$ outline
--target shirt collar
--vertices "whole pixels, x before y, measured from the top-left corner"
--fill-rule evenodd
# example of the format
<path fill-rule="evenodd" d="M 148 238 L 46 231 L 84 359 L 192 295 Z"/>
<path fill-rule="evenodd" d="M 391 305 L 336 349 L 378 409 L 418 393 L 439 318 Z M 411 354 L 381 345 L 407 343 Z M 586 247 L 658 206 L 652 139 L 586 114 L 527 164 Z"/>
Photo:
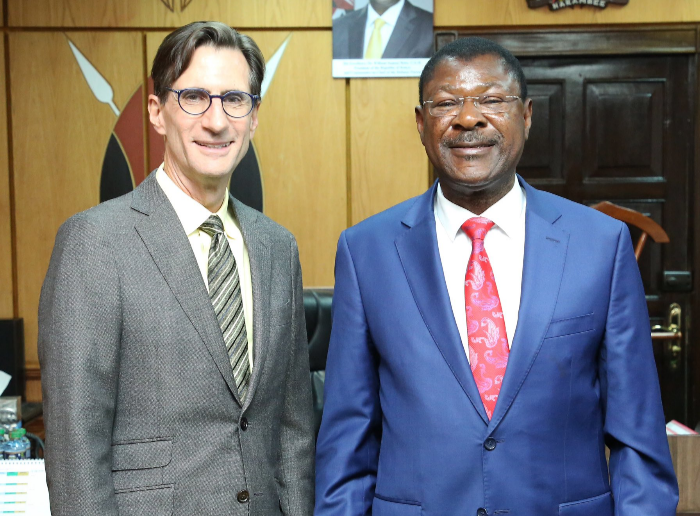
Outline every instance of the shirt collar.
<path fill-rule="evenodd" d="M 394 26 L 396 25 L 398 18 L 405 2 L 405 0 L 400 0 L 399 2 L 388 9 L 380 16 L 373 8 L 370 1 L 368 4 L 367 26 L 373 27 L 375 20 L 381 17 L 385 21 L 387 25 Z"/>
<path fill-rule="evenodd" d="M 208 217 L 212 215 L 210 211 L 179 188 L 171 178 L 164 172 L 164 164 L 161 165 L 156 172 L 156 179 L 159 185 L 167 196 L 184 228 L 187 235 L 189 236 L 199 229 L 202 223 L 206 221 Z M 240 238 L 240 232 L 229 209 L 229 192 L 227 187 L 223 203 L 220 208 L 216 213 L 221 219 L 224 227 L 224 231 L 229 238 Z"/>
<path fill-rule="evenodd" d="M 524 216 L 525 200 L 525 194 L 516 177 L 512 189 L 502 198 L 480 215 L 492 221 L 509 237 L 513 238 L 521 226 L 518 221 Z M 446 199 L 438 182 L 435 204 L 435 210 L 437 217 L 451 240 L 455 239 L 461 229 L 462 224 L 470 218 L 478 216 L 468 210 L 457 205 Z"/>

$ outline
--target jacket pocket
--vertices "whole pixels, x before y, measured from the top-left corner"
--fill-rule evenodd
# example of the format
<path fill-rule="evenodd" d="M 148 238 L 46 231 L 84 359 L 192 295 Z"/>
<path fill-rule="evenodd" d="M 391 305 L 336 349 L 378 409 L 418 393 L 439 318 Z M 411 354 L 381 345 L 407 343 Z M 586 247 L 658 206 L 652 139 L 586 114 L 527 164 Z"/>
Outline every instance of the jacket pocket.
<path fill-rule="evenodd" d="M 153 441 L 126 443 L 112 445 L 112 477 L 116 491 L 142 488 L 163 485 L 163 468 L 171 462 L 172 456 L 172 440 L 154 440 Z"/>
<path fill-rule="evenodd" d="M 116 498 L 120 516 L 171 516 L 173 513 L 173 498 L 174 486 L 171 485 L 132 490 L 116 491 Z"/>
<path fill-rule="evenodd" d="M 398 500 L 392 499 L 375 493 L 372 508 L 372 516 L 422 516 L 422 508 L 419 502 Z"/>
<path fill-rule="evenodd" d="M 613 516 L 614 510 L 614 506 L 611 493 L 608 492 L 601 495 L 572 502 L 564 503 L 559 505 L 559 516 Z"/>
<path fill-rule="evenodd" d="M 545 339 L 565 336 L 590 331 L 595 329 L 594 318 L 593 312 L 585 315 L 552 321 L 550 324 Z"/>

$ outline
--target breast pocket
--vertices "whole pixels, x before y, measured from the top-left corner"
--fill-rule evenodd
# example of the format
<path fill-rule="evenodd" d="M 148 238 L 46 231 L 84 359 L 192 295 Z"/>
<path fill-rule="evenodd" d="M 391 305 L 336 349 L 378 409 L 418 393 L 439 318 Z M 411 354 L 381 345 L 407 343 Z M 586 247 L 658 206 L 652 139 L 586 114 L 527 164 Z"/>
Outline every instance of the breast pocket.
<path fill-rule="evenodd" d="M 112 445 L 112 475 L 116 492 L 123 491 L 136 490 L 163 485 L 163 468 L 171 462 L 172 456 L 172 441 L 168 440 L 152 440 L 154 441 L 123 443 Z"/>
<path fill-rule="evenodd" d="M 408 501 L 393 500 L 375 493 L 375 497 L 373 501 L 372 510 L 372 516 L 422 516 L 422 507 L 418 502 Z"/>
<path fill-rule="evenodd" d="M 592 331 L 596 329 L 593 312 L 585 315 L 570 318 L 555 320 L 551 322 L 545 337 L 547 339 L 567 336 Z"/>

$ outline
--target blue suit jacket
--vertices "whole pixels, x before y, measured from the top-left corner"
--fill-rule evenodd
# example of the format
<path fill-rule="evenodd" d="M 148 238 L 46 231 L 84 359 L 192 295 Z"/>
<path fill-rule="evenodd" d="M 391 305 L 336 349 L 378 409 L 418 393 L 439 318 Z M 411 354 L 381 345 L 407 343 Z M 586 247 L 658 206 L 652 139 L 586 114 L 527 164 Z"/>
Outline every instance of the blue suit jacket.
<path fill-rule="evenodd" d="M 433 204 L 435 185 L 424 194 L 385 211 L 343 232 L 338 243 L 332 334 L 326 373 L 325 410 L 317 446 L 316 516 L 451 516 L 480 514 L 518 516 L 674 516 L 679 493 L 669 453 L 643 289 L 626 226 L 589 208 L 532 188 L 519 178 L 527 194 L 525 255 L 519 320 L 500 396 L 492 420 L 488 420 L 468 364 L 449 301 L 437 244 Z M 610 447 L 610 481 L 604 445 Z"/>

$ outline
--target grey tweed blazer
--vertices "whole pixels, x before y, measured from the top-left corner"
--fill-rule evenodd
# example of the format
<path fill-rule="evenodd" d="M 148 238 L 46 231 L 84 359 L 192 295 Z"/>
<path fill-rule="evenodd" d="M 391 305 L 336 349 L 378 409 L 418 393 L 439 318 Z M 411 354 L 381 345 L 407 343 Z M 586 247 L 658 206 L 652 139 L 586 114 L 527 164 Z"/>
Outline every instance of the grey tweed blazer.
<path fill-rule="evenodd" d="M 254 366 L 246 402 L 240 403 L 218 323 L 188 239 L 174 210 L 152 174 L 131 193 L 71 217 L 59 230 L 42 292 L 39 311 L 39 344 L 47 444 L 46 467 L 53 516 L 217 515 L 302 516 L 313 514 L 313 422 L 299 259 L 294 236 L 268 218 L 231 198 L 250 256 L 254 312 Z"/>

